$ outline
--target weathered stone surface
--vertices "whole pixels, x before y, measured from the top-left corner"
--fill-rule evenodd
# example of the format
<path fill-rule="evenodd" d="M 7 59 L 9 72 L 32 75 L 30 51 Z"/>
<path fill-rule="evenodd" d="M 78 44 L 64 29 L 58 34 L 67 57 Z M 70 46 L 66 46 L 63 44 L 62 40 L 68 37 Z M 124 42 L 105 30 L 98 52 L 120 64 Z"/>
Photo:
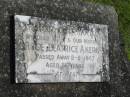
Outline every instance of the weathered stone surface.
<path fill-rule="evenodd" d="M 44 18 L 32 17 L 28 16 L 16 15 L 15 18 L 15 60 L 16 82 L 19 83 L 22 79 L 24 83 L 26 79 L 27 80 L 29 81 L 26 83 L 31 83 L 54 82 L 100 82 L 109 81 L 109 62 L 108 35 L 108 25 L 86 23 L 82 22 L 54 20 L 52 20 Z M 23 80 L 23 75 L 28 75 L 24 78 Z"/>
<path fill-rule="evenodd" d="M 2 0 L 0 2 L 0 38 L 0 50 L 0 83 L 0 97 L 128 97 L 130 96 L 129 91 L 129 83 L 128 83 L 130 80 L 128 72 L 127 63 L 122 50 L 122 47 L 120 47 L 120 42 L 118 30 L 118 24 L 117 19 L 118 21 L 117 15 L 115 11 L 112 7 L 99 5 L 97 4 L 92 4 L 80 2 L 76 0 L 36 0 Z M 110 79 L 111 79 L 109 83 L 66 83 L 44 84 L 11 84 L 10 80 L 11 72 L 13 71 L 14 63 L 10 67 L 10 62 L 14 58 L 10 57 L 12 50 L 10 51 L 10 39 L 13 35 L 12 28 L 10 22 L 10 16 L 16 14 L 26 15 L 30 16 L 45 17 L 52 19 L 56 19 L 74 21 L 78 21 L 82 22 L 93 23 L 109 25 L 109 49 L 110 49 L 109 53 L 109 57 L 110 63 L 109 61 L 110 69 Z"/>

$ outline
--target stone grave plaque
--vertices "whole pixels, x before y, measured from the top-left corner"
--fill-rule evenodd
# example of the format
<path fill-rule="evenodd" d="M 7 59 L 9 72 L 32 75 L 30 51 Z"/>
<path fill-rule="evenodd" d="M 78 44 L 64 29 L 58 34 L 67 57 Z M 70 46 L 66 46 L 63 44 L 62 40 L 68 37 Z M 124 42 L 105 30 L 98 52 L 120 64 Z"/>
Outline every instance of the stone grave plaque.
<path fill-rule="evenodd" d="M 15 21 L 15 79 L 16 83 L 19 83 L 17 79 L 21 76 L 21 79 L 26 78 L 26 83 L 37 83 L 58 82 L 98 82 L 109 81 L 109 64 L 108 31 L 108 25 L 90 23 L 74 21 L 57 20 L 45 18 L 32 17 L 30 16 L 15 15 L 14 19 Z"/>

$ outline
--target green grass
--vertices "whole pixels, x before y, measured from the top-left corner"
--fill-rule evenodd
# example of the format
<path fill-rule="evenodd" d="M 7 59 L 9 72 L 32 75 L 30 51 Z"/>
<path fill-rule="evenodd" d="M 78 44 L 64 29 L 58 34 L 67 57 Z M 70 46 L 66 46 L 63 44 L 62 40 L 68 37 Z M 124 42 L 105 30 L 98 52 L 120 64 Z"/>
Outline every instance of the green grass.
<path fill-rule="evenodd" d="M 125 51 L 126 54 L 128 58 L 129 61 L 130 59 L 130 0 L 81 0 L 85 2 L 86 1 L 92 2 L 95 3 L 99 3 L 113 6 L 116 10 L 118 14 L 118 16 L 119 20 L 118 18 L 119 24 L 119 29 L 121 37 L 123 40 Z"/>

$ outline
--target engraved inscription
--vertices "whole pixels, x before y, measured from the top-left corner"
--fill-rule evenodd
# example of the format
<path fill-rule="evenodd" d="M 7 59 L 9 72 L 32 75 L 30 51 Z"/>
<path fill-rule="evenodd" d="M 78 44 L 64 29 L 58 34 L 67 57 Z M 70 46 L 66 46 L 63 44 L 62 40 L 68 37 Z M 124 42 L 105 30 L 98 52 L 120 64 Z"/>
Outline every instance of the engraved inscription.
<path fill-rule="evenodd" d="M 22 45 L 23 49 L 19 49 L 19 46 L 17 42 L 16 42 L 15 47 L 16 45 L 16 51 L 20 51 L 24 52 L 21 55 L 23 55 L 24 59 L 21 63 L 25 64 L 26 69 L 25 72 L 27 76 L 26 77 L 28 81 L 28 83 L 34 83 L 55 82 L 97 82 L 108 81 L 109 79 L 109 73 L 108 42 L 108 26 L 106 25 L 80 22 L 70 21 L 53 20 L 47 19 L 43 19 L 35 17 L 24 16 L 16 15 L 15 18 L 15 41 L 20 41 L 22 41 Z M 16 54 L 16 66 L 17 68 L 21 59 L 19 54 Z M 18 71 L 16 67 L 16 73 Z M 17 83 L 17 78 L 16 81 Z"/>

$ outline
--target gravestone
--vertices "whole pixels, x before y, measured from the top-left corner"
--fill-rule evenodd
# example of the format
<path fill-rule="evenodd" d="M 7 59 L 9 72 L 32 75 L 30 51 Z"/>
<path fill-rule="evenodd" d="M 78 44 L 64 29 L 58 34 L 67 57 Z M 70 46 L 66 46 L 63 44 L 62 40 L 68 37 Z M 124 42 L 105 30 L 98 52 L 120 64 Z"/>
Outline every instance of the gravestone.
<path fill-rule="evenodd" d="M 128 85 L 129 78 L 127 70 L 128 70 L 127 66 L 126 59 L 124 56 L 124 53 L 120 44 L 120 40 L 118 30 L 118 16 L 113 7 L 104 5 L 88 3 L 82 2 L 78 0 L 7 0 L 1 0 L 0 3 L 0 32 L 1 30 L 0 37 L 1 35 L 0 43 L 1 41 L 0 48 L 1 48 L 0 53 L 1 57 L 0 58 L 0 82 L 1 80 L 0 87 L 0 97 L 129 97 L 129 83 Z M 17 62 L 21 62 L 18 64 L 22 64 L 17 67 L 18 68 L 15 67 L 15 69 L 19 68 L 18 70 L 22 70 L 16 73 L 20 76 L 13 76 L 14 74 L 14 67 L 15 65 L 16 67 L 14 52 L 16 52 L 18 49 L 15 51 L 14 44 L 19 43 L 19 48 L 25 49 L 22 44 L 24 42 L 18 41 L 14 42 L 15 36 L 14 38 L 14 33 L 18 32 L 19 31 L 14 31 L 16 27 L 14 28 L 13 22 L 14 22 L 10 16 L 14 15 L 22 15 L 27 16 L 40 17 L 41 19 L 56 20 L 57 22 L 61 21 L 69 23 L 73 21 L 75 22 L 75 24 L 79 23 L 83 23 L 90 26 L 95 25 L 101 25 L 98 27 L 102 28 L 102 26 L 106 26 L 105 31 L 108 32 L 108 39 L 109 57 L 108 72 L 105 72 L 104 75 L 108 75 L 103 77 L 102 82 L 95 83 L 98 82 L 97 81 L 94 83 L 87 83 L 88 80 L 84 80 L 86 81 L 82 83 L 80 82 L 57 83 L 27 84 L 15 84 L 10 82 L 10 78 L 14 83 L 14 79 L 19 83 L 27 83 L 28 81 L 26 78 L 28 75 L 25 74 L 26 70 L 23 65 L 27 66 L 26 65 L 21 63 L 24 61 L 16 61 Z M 23 23 L 22 27 L 18 28 L 20 29 L 24 28 L 27 23 Z M 31 21 L 28 22 L 33 24 L 34 25 L 35 23 L 35 19 Z M 20 59 L 25 58 L 24 56 L 20 56 Z M 21 54 L 23 52 L 19 52 L 15 55 L 17 56 L 17 54 Z M 32 26 L 27 24 L 29 26 L 28 30 Z M 32 32 L 32 33 L 35 32 L 35 28 Z M 18 37 L 21 37 L 17 33 Z M 33 72 L 34 75 L 37 72 Z M 9 48 L 11 48 L 10 50 L 9 52 Z M 17 79 L 14 78 L 17 77 Z"/>

